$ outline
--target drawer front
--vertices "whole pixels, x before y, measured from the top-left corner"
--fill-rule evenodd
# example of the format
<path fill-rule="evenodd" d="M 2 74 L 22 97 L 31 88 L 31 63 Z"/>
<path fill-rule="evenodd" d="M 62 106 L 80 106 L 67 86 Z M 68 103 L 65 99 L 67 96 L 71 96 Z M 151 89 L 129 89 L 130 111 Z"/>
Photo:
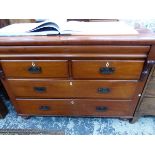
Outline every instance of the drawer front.
<path fill-rule="evenodd" d="M 18 78 L 23 77 L 29 78 L 27 77 L 52 77 L 56 78 L 58 77 L 63 78 L 68 77 L 68 65 L 67 60 L 25 60 L 27 61 L 21 60 L 16 60 L 12 61 L 2 60 L 1 64 L 6 77 L 14 77 Z"/>
<path fill-rule="evenodd" d="M 10 88 L 16 97 L 21 97 L 42 98 L 91 98 L 104 98 L 109 99 L 107 98 L 114 99 L 131 99 L 133 96 L 135 92 L 136 87 L 138 83 L 135 81 L 107 81 L 97 80 L 99 81 L 91 80 L 77 80 L 73 81 L 65 80 L 46 80 L 42 79 L 36 80 L 29 80 L 19 79 L 21 80 L 15 79 L 9 79 L 8 82 Z"/>
<path fill-rule="evenodd" d="M 42 99 L 36 100 L 37 99 L 27 100 L 17 99 L 16 102 L 16 107 L 18 107 L 18 113 L 24 115 L 65 115 L 72 116 L 70 115 L 77 116 L 131 116 L 132 114 L 130 107 L 131 102 L 129 101 L 113 101 L 95 100 L 86 99 L 82 100 L 78 100 L 74 99 L 74 100 L 69 99 L 59 100 L 58 99 L 52 100 L 40 100 Z"/>
<path fill-rule="evenodd" d="M 139 79 L 140 77 L 144 62 L 145 61 L 138 60 L 140 61 L 125 60 L 127 61 L 121 60 L 82 60 L 75 60 L 73 61 L 72 62 L 72 69 L 73 77 L 76 79 L 88 78 L 109 79 Z"/>
<path fill-rule="evenodd" d="M 17 55 L 22 54 L 24 54 L 24 56 L 28 57 L 36 55 L 38 57 L 40 57 L 44 55 L 50 56 L 52 55 L 60 57 L 60 56 L 64 55 L 68 57 L 71 57 L 79 55 L 81 58 L 83 54 L 91 54 L 95 56 L 96 53 L 97 57 L 99 54 L 103 54 L 105 57 L 108 56 L 119 57 L 117 56 L 118 54 L 120 58 L 122 55 L 126 57 L 133 57 L 134 54 L 134 57 L 146 57 L 150 49 L 150 46 L 126 46 L 120 45 L 122 46 L 112 45 L 94 45 L 92 44 L 97 42 L 91 42 L 91 45 L 85 45 L 83 44 L 87 44 L 85 39 L 82 44 L 84 45 L 78 45 L 56 46 L 57 45 L 51 46 L 8 46 L 0 46 L 0 52 L 2 55 L 13 56 L 13 54 Z M 74 39 L 74 41 L 76 40 L 77 42 L 77 39 Z M 50 40 L 52 39 L 51 37 Z M 80 40 L 81 42 L 81 37 Z M 68 40 L 67 43 L 68 45 Z"/>

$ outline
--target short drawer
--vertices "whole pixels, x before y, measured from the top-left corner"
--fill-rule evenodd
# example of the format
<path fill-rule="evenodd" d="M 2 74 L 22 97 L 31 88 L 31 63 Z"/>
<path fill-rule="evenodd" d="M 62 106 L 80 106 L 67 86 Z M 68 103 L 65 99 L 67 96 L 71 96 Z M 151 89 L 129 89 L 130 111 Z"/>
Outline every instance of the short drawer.
<path fill-rule="evenodd" d="M 130 60 L 73 60 L 72 63 L 72 70 L 73 78 L 78 79 L 85 79 L 83 78 L 91 79 L 95 78 L 100 79 L 139 79 L 143 68 L 144 62 L 143 60 L 134 60 L 136 61 Z"/>
<path fill-rule="evenodd" d="M 16 101 L 16 105 L 18 113 L 22 115 L 57 115 L 76 116 L 131 116 L 132 114 L 130 107 L 131 102 L 129 101 L 117 101 L 95 100 L 85 99 L 81 100 L 77 99 L 62 99 L 64 100 L 56 99 L 51 100 L 49 99 L 44 100 L 38 99 L 17 99 Z"/>
<path fill-rule="evenodd" d="M 71 80 L 73 81 L 67 80 L 61 80 L 41 79 L 36 79 L 32 80 L 26 79 L 8 79 L 7 81 L 10 87 L 10 88 L 16 97 L 25 97 L 30 98 L 28 97 L 35 98 L 102 98 L 109 99 L 107 98 L 114 99 L 132 99 L 132 98 L 134 94 L 138 83 L 133 80 L 129 81 L 103 80 Z"/>
<path fill-rule="evenodd" d="M 4 73 L 6 77 L 13 77 L 18 78 L 22 77 L 24 78 L 32 77 L 30 78 L 37 77 L 49 77 L 56 78 L 58 77 L 63 78 L 68 77 L 68 64 L 67 60 L 11 60 L 2 60 L 1 62 Z"/>

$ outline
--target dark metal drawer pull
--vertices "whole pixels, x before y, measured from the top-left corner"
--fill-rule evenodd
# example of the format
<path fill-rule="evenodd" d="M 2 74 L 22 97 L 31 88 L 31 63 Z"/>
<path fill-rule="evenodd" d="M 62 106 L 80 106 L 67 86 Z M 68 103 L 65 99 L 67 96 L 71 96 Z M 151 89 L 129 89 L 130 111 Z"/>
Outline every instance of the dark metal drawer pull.
<path fill-rule="evenodd" d="M 109 109 L 107 107 L 103 106 L 96 106 L 96 111 L 101 112 L 105 112 Z"/>
<path fill-rule="evenodd" d="M 110 90 L 111 89 L 107 88 L 101 87 L 103 88 L 98 88 L 97 92 L 98 90 L 98 93 L 105 94 L 110 92 Z"/>
<path fill-rule="evenodd" d="M 100 68 L 100 73 L 103 74 L 110 74 L 114 73 L 115 69 L 114 67 L 104 67 Z"/>
<path fill-rule="evenodd" d="M 41 67 L 37 66 L 32 66 L 28 68 L 28 70 L 30 73 L 37 74 L 41 73 L 42 71 Z"/>
<path fill-rule="evenodd" d="M 50 110 L 50 107 L 48 106 L 41 106 L 40 105 L 39 110 L 47 111 Z"/>
<path fill-rule="evenodd" d="M 46 91 L 46 87 L 34 87 L 34 90 L 37 92 L 41 93 Z"/>

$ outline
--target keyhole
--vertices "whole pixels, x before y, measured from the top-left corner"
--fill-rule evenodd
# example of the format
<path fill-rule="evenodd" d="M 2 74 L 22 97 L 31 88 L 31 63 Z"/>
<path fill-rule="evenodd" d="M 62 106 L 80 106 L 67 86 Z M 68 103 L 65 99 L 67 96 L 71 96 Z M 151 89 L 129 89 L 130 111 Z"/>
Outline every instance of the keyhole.
<path fill-rule="evenodd" d="M 35 65 L 35 63 L 33 61 L 32 64 L 33 68 Z"/>
<path fill-rule="evenodd" d="M 109 62 L 107 62 L 106 65 L 106 67 L 109 67 Z"/>
<path fill-rule="evenodd" d="M 74 101 L 71 101 L 71 104 L 74 104 Z"/>

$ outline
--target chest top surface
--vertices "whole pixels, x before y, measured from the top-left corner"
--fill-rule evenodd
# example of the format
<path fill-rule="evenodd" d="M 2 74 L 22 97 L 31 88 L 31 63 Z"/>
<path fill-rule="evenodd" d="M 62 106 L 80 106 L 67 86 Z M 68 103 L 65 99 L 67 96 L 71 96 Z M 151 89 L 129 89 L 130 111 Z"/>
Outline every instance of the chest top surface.
<path fill-rule="evenodd" d="M 7 46 L 5 45 L 12 46 L 32 46 L 36 45 L 40 46 L 53 45 L 106 45 L 104 44 L 109 45 L 113 44 L 120 45 L 126 44 L 131 45 L 137 44 L 142 45 L 148 45 L 155 44 L 155 33 L 150 32 L 151 31 L 145 29 L 141 30 L 136 30 L 140 33 L 136 35 L 93 35 L 72 35 L 48 36 L 28 36 L 8 37 L 0 37 L 0 46 Z"/>

